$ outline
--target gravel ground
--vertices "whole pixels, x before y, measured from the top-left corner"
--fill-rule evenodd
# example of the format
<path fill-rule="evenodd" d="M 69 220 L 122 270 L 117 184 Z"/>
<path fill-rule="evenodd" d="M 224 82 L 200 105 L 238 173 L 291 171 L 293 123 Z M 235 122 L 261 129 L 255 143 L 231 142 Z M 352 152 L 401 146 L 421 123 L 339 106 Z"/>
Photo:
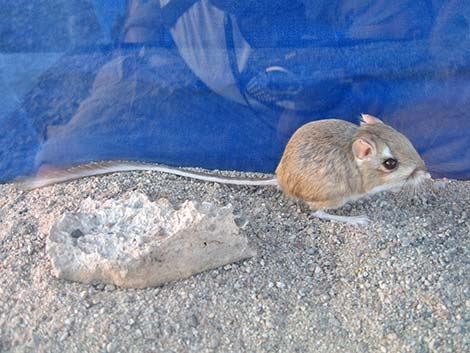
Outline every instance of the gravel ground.
<path fill-rule="evenodd" d="M 315 219 L 304 206 L 271 187 L 237 187 L 201 182 L 152 172 L 132 172 L 85 179 L 29 192 L 19 192 L 11 185 L 0 185 L 0 352 L 368 352 L 470 352 L 470 181 L 436 182 L 420 193 L 381 194 L 345 207 L 337 213 L 348 215 L 368 214 L 372 221 L 367 226 L 355 227 Z M 188 199 L 213 202 L 220 205 L 231 203 L 248 223 L 243 230 L 258 251 L 258 257 L 210 271 L 158 288 L 139 290 L 121 289 L 111 285 L 90 286 L 56 279 L 51 274 L 45 244 L 51 223 L 65 211 L 76 211 L 81 201 L 88 196 L 101 200 L 117 197 L 131 191 L 141 191 L 153 200 L 163 196 L 178 203 Z"/>

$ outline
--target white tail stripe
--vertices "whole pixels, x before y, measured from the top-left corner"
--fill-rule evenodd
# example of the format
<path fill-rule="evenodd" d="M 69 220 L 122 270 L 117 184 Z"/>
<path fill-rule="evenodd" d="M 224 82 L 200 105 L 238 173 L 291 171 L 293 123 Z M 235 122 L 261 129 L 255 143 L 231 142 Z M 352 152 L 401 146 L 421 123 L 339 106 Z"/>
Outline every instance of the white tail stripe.
<path fill-rule="evenodd" d="M 28 190 L 54 184 L 73 180 L 85 177 L 107 174 L 116 172 L 133 171 L 157 171 L 195 179 L 204 181 L 235 185 L 251 185 L 256 186 L 273 185 L 277 185 L 277 178 L 267 179 L 240 179 L 228 177 L 223 177 L 213 176 L 201 173 L 191 172 L 175 168 L 140 162 L 130 162 L 106 161 L 104 162 L 94 162 L 80 166 L 62 170 L 52 170 L 36 176 L 19 179 L 16 183 L 19 189 Z"/>

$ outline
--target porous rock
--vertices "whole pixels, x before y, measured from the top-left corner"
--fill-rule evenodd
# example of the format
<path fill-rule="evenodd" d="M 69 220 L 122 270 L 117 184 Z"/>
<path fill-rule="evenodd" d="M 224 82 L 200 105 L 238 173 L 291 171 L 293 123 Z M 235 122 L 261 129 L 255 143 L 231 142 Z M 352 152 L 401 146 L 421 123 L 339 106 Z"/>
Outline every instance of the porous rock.
<path fill-rule="evenodd" d="M 240 234 L 234 218 L 232 206 L 218 207 L 213 204 L 203 202 L 185 201 L 179 208 L 175 208 L 167 199 L 160 199 L 152 203 L 145 195 L 138 193 L 130 193 L 123 199 L 102 201 L 84 200 L 78 213 L 65 213 L 52 227 L 47 243 L 47 251 L 51 260 L 54 275 L 60 278 L 85 283 L 109 283 L 124 287 L 140 288 L 160 285 L 164 283 L 188 277 L 194 274 L 254 256 L 255 252 L 248 244 L 247 238 Z"/>

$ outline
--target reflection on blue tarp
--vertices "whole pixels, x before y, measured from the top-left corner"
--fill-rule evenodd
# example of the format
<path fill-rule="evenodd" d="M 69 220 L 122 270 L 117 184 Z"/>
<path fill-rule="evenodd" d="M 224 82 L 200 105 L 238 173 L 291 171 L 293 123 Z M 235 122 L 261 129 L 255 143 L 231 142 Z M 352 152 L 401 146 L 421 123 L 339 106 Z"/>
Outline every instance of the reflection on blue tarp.
<path fill-rule="evenodd" d="M 340 1 L 310 0 L 56 0 L 16 1 L 0 0 L 0 181 L 7 181 L 21 175 L 33 174 L 43 164 L 62 166 L 95 160 L 126 159 L 160 162 L 168 165 L 273 172 L 288 139 L 296 128 L 308 121 L 330 117 L 356 121 L 362 111 L 376 115 L 408 136 L 423 156 L 433 175 L 469 179 L 470 175 L 470 58 L 470 2 L 463 0 L 344 0 Z"/>

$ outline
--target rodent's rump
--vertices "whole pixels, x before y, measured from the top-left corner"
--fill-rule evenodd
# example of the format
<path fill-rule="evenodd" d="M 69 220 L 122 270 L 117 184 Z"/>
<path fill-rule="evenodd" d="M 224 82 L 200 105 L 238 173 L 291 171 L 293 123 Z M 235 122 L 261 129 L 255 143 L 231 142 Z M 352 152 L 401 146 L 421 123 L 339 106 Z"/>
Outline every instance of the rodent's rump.
<path fill-rule="evenodd" d="M 336 204 L 336 200 L 360 191 L 362 186 L 360 174 L 352 154 L 352 139 L 358 128 L 356 125 L 343 120 L 329 119 L 308 123 L 297 130 L 288 142 L 276 172 L 278 182 L 283 191 L 299 199 L 309 202 L 322 203 L 326 206 L 320 208 L 330 208 Z"/>

